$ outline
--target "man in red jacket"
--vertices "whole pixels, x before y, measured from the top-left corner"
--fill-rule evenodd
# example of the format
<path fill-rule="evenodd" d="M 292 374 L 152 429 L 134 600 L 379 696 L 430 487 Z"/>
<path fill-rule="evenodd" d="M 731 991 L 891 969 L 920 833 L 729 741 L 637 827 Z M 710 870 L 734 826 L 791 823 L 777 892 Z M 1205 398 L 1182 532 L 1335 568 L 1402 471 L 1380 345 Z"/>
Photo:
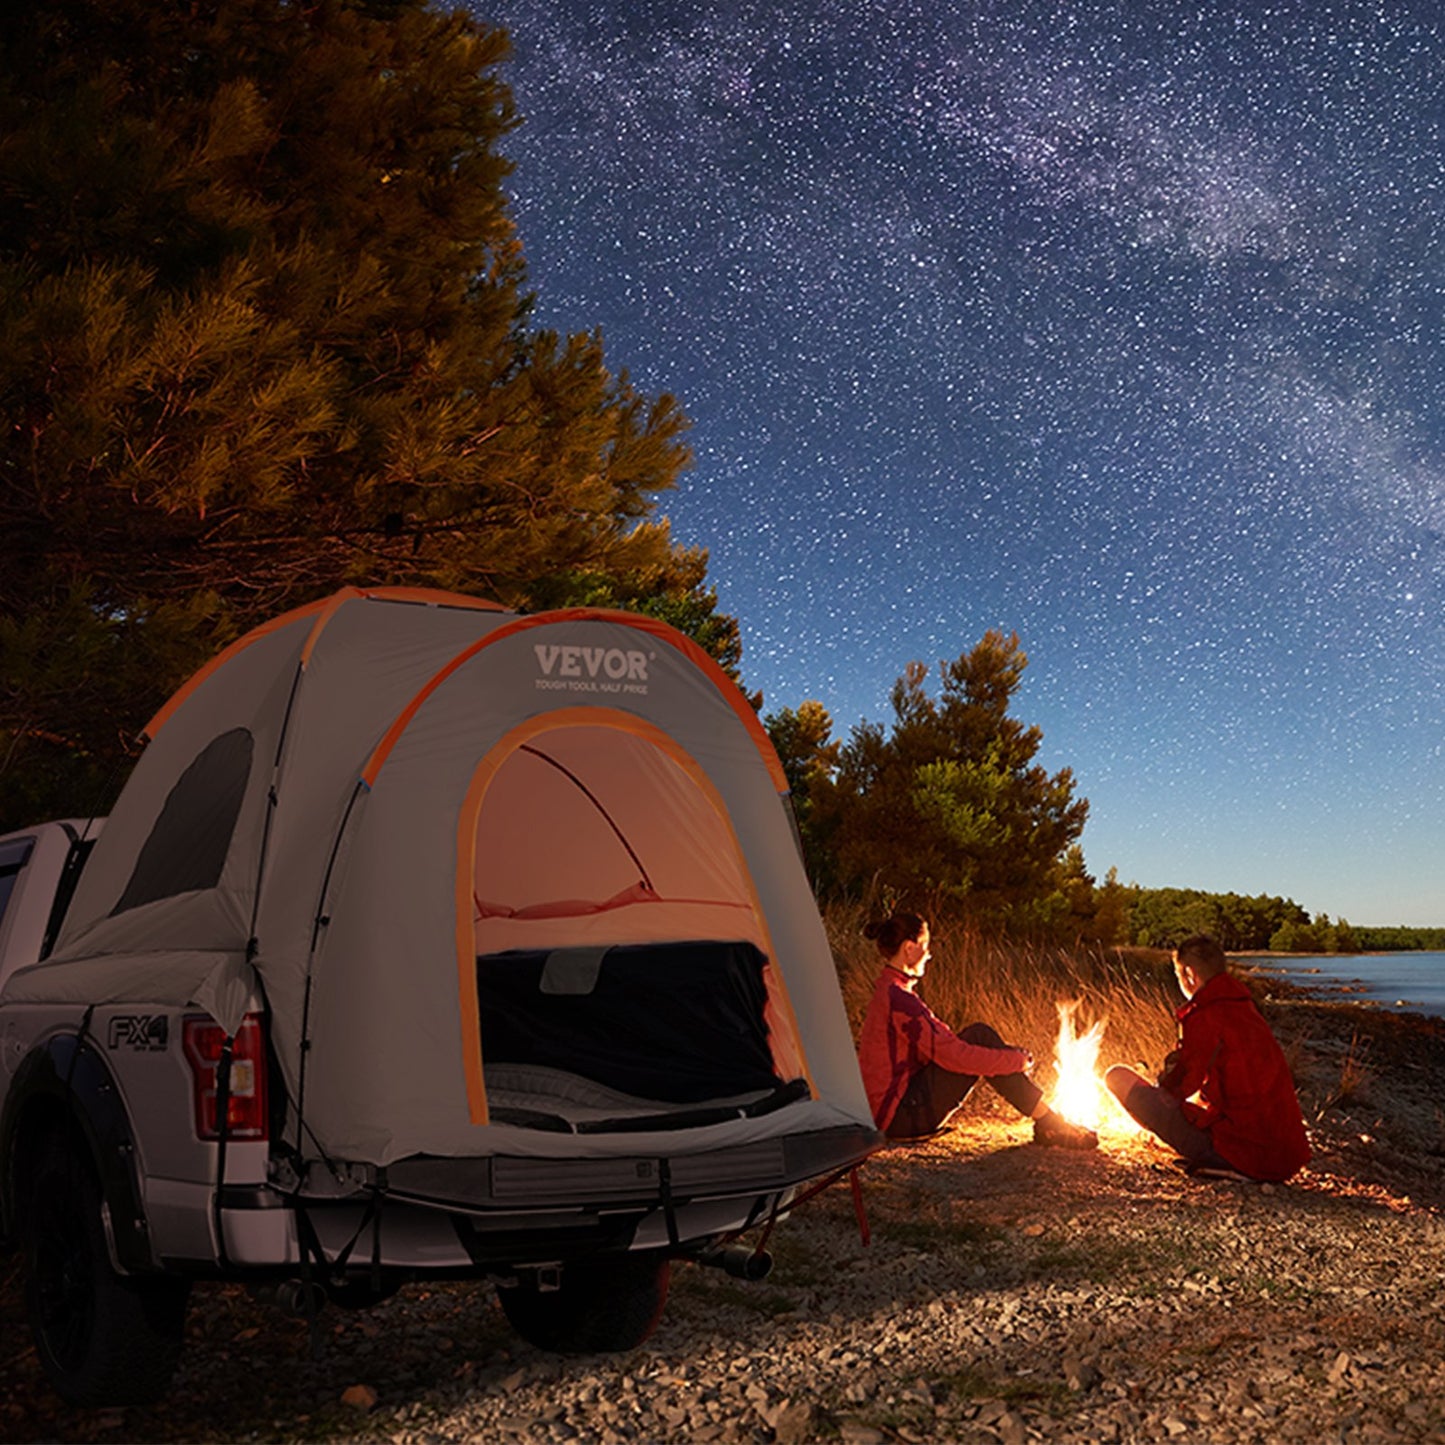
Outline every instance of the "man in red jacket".
<path fill-rule="evenodd" d="M 1192 1171 L 1238 1173 L 1257 1180 L 1286 1181 L 1312 1157 L 1292 1078 L 1280 1046 L 1244 986 L 1228 972 L 1226 955 L 1214 939 L 1200 934 L 1181 942 L 1174 954 L 1175 974 L 1187 1002 L 1178 1010 L 1179 1042 L 1153 1085 L 1125 1066 L 1110 1068 L 1105 1083 L 1131 1116 L 1180 1154 Z"/>

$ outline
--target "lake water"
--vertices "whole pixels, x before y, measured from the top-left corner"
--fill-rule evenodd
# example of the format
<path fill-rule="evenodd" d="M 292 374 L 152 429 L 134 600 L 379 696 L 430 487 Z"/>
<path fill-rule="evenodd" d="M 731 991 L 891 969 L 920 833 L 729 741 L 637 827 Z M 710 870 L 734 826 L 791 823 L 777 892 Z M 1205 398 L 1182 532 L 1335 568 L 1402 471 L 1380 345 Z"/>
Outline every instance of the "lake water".
<path fill-rule="evenodd" d="M 1363 998 L 1393 1011 L 1414 1012 L 1445 1018 L 1445 952 L 1411 952 L 1385 955 L 1260 957 L 1243 959 L 1260 970 L 1279 973 L 1290 980 L 1334 994 L 1338 987 L 1340 998 Z"/>

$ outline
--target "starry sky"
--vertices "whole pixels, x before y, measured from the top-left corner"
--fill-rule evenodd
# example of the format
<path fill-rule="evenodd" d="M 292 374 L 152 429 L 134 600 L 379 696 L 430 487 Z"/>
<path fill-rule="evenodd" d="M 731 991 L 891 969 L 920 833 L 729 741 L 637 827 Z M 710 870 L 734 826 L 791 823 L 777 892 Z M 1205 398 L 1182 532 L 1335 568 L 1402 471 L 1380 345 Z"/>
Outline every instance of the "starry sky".
<path fill-rule="evenodd" d="M 745 679 L 770 709 L 818 698 L 844 737 L 860 720 L 889 721 L 889 690 L 907 662 L 956 658 L 993 626 L 1018 633 L 1030 662 L 1012 712 L 1043 729 L 1042 763 L 1072 769 L 1092 811 L 1082 839 L 1089 869 L 1143 885 L 1276 894 L 1356 923 L 1445 924 L 1445 12 L 1431 0 L 777 0 L 698 5 L 671 0 L 488 0 L 478 17 L 511 31 L 515 54 L 504 70 L 525 124 L 508 139 L 513 203 L 537 296 L 538 325 L 604 332 L 609 362 L 646 392 L 671 391 L 692 418 L 695 465 L 662 504 L 680 541 L 707 546 L 721 607 L 742 621 Z"/>

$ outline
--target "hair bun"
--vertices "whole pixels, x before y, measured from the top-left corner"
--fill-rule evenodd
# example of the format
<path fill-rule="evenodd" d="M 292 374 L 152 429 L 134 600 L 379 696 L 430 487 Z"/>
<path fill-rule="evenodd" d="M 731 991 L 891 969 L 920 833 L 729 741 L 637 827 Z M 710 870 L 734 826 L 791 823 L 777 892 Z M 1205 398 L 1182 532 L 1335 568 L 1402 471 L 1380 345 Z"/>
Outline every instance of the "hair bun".
<path fill-rule="evenodd" d="M 884 921 L 870 921 L 865 926 L 863 930 L 864 937 L 871 940 L 875 940 L 880 937 L 886 925 Z"/>

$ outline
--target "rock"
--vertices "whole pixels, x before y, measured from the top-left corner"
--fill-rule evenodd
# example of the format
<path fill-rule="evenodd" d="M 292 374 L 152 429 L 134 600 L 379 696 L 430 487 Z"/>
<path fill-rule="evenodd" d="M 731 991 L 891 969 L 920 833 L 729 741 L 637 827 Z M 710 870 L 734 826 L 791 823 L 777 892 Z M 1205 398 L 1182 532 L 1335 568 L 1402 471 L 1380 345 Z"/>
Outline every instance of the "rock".
<path fill-rule="evenodd" d="M 816 1421 L 816 1412 L 810 1401 L 785 1401 L 769 1413 L 767 1421 L 774 1433 L 776 1445 L 799 1445 L 815 1433 Z"/>
<path fill-rule="evenodd" d="M 998 1418 L 994 1425 L 1004 1445 L 1024 1445 L 1027 1440 L 1027 1429 L 1022 1417 L 1012 1412 L 1006 1412 Z"/>
<path fill-rule="evenodd" d="M 839 1423 L 839 1436 L 844 1445 L 883 1445 L 886 1438 L 882 1431 L 861 1421 L 845 1419 Z"/>
<path fill-rule="evenodd" d="M 342 1404 L 357 1411 L 369 1412 L 376 1406 L 378 1399 L 377 1392 L 370 1385 L 358 1384 L 349 1387 L 343 1391 L 341 1398 Z"/>
<path fill-rule="evenodd" d="M 921 1404 L 931 1409 L 935 1403 L 932 1391 L 925 1380 L 920 1379 L 900 1389 L 898 1397 L 901 1401 L 905 1402 Z"/>
<path fill-rule="evenodd" d="M 978 1408 L 976 1416 L 977 1422 L 983 1425 L 995 1425 L 1007 1412 L 1007 1408 L 1003 1401 L 995 1399 L 981 1402 Z"/>

